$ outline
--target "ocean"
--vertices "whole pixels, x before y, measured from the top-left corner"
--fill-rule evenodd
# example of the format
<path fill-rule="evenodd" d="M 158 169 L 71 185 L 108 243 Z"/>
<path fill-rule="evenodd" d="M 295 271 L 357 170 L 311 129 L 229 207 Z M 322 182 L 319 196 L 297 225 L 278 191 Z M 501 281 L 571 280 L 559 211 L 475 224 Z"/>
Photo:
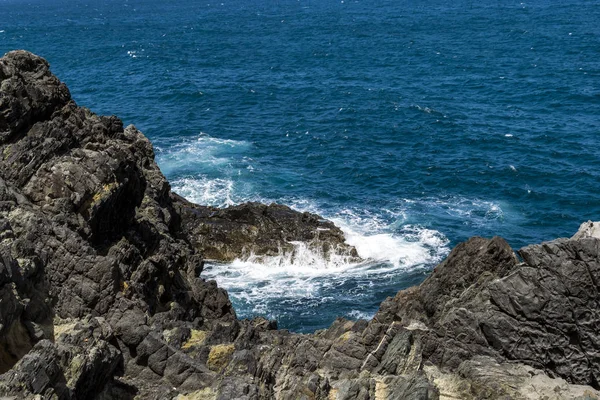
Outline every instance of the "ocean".
<path fill-rule="evenodd" d="M 320 214 L 336 222 L 366 261 L 356 265 L 325 259 L 304 249 L 297 258 L 275 257 L 260 264 L 251 258 L 228 264 L 209 263 L 202 275 L 227 289 L 240 318 L 261 315 L 278 320 L 280 327 L 307 333 L 327 326 L 338 316 L 354 319 L 372 317 L 382 300 L 406 287 L 420 283 L 453 246 L 471 236 L 503 236 L 515 250 L 525 245 L 572 235 L 583 221 L 600 218 L 600 4 L 596 1 L 513 1 L 291 0 L 182 0 L 175 2 L 152 0 L 0 0 L 0 53 L 22 48 L 47 58 L 54 73 L 67 84 L 76 102 L 100 114 L 114 114 L 143 131 L 152 140 L 159 165 L 176 192 L 199 204 L 226 206 L 246 201 L 276 202 Z"/>

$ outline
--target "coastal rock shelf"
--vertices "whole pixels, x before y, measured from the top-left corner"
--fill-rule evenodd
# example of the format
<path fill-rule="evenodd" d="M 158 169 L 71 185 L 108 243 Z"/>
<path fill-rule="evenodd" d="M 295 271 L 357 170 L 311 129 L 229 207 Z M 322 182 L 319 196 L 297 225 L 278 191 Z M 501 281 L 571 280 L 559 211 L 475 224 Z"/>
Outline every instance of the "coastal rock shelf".
<path fill-rule="evenodd" d="M 309 335 L 293 334 L 264 319 L 238 320 L 225 291 L 200 278 L 204 258 L 228 261 L 248 253 L 269 255 L 288 250 L 288 242 L 305 241 L 327 255 L 335 254 L 358 259 L 355 249 L 345 244 L 340 229 L 313 214 L 298 213 L 284 206 L 250 203 L 221 210 L 192 204 L 175 195 L 156 164 L 151 143 L 133 126 L 124 128 L 118 117 L 100 117 L 72 102 L 67 87 L 51 74 L 46 60 L 24 51 L 14 51 L 0 59 L 0 389 L 0 397 L 11 399 L 334 399 L 600 399 L 600 314 L 599 310 L 600 244 L 599 223 L 586 222 L 574 237 L 524 247 L 517 256 L 503 239 L 473 238 L 457 246 L 420 286 L 407 289 L 384 301 L 372 321 L 337 319 L 329 328 Z"/>

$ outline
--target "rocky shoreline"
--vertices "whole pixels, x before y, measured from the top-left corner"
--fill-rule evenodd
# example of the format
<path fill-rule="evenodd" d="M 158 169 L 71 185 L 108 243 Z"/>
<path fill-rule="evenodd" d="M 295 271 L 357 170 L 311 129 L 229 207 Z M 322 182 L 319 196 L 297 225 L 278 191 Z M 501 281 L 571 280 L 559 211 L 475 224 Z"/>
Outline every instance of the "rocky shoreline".
<path fill-rule="evenodd" d="M 504 240 L 475 237 L 457 246 L 420 286 L 405 290 L 383 302 L 372 321 L 338 319 L 327 329 L 306 336 L 276 329 L 276 323 L 264 319 L 238 320 L 225 291 L 200 278 L 204 258 L 228 260 L 247 253 L 268 255 L 289 250 L 290 241 L 304 241 L 328 254 L 357 258 L 356 250 L 345 244 L 340 230 L 315 214 L 299 213 L 281 205 L 246 204 L 222 210 L 191 204 L 170 191 L 170 186 L 156 165 L 151 144 L 134 126 L 124 127 L 119 118 L 98 116 L 72 102 L 68 89 L 50 71 L 46 61 L 30 53 L 16 50 L 0 60 L 0 399 L 507 399 L 600 399 L 600 224 L 587 222 L 574 237 L 524 247 L 516 255 Z"/>

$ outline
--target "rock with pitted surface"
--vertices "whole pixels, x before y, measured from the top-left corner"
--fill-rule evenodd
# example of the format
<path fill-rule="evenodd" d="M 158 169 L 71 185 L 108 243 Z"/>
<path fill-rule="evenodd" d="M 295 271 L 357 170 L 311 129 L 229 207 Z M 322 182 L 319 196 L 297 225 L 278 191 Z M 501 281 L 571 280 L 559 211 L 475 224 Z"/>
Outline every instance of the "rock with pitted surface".
<path fill-rule="evenodd" d="M 359 257 L 336 226 L 313 214 L 296 212 L 284 206 L 252 203 L 221 209 L 191 204 L 173 193 L 156 164 L 150 142 L 132 126 L 124 128 L 117 117 L 100 117 L 72 102 L 67 88 L 50 73 L 46 60 L 19 50 L 0 58 L 0 399 L 341 399 L 600 399 L 600 323 L 598 283 L 600 279 L 600 222 L 586 222 L 575 236 L 522 248 L 522 263 L 503 239 L 473 238 L 457 246 L 420 286 L 407 289 L 384 301 L 372 321 L 337 319 L 328 329 L 303 335 L 277 329 L 276 323 L 263 318 L 239 321 L 224 290 L 200 278 L 203 257 L 225 261 L 247 256 L 271 256 L 294 251 L 294 243 L 301 241 L 327 256 Z"/>

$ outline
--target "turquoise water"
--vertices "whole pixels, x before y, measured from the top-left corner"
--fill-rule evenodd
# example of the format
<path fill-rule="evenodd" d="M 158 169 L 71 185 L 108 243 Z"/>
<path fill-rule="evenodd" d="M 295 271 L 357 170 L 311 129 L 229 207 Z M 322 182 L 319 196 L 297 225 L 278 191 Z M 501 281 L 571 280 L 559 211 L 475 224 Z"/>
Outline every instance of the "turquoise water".
<path fill-rule="evenodd" d="M 600 7 L 596 1 L 528 2 L 416 1 L 176 1 L 32 1 L 0 0 L 0 53 L 21 47 L 48 58 L 54 72 L 68 85 L 75 100 L 101 114 L 115 114 L 140 128 L 154 143 L 159 164 L 177 192 L 196 202 L 223 206 L 249 200 L 284 202 L 298 209 L 317 212 L 337 222 L 368 262 L 358 265 L 324 260 L 300 248 L 296 261 L 280 257 L 263 263 L 242 259 L 231 265 L 211 265 L 204 274 L 228 289 L 240 316 L 265 315 L 279 320 L 281 326 L 304 332 L 327 326 L 335 316 L 368 317 L 375 312 L 381 300 L 400 289 L 420 282 L 456 243 L 474 235 L 505 237 L 513 247 L 573 234 L 580 222 L 600 216 Z"/>

